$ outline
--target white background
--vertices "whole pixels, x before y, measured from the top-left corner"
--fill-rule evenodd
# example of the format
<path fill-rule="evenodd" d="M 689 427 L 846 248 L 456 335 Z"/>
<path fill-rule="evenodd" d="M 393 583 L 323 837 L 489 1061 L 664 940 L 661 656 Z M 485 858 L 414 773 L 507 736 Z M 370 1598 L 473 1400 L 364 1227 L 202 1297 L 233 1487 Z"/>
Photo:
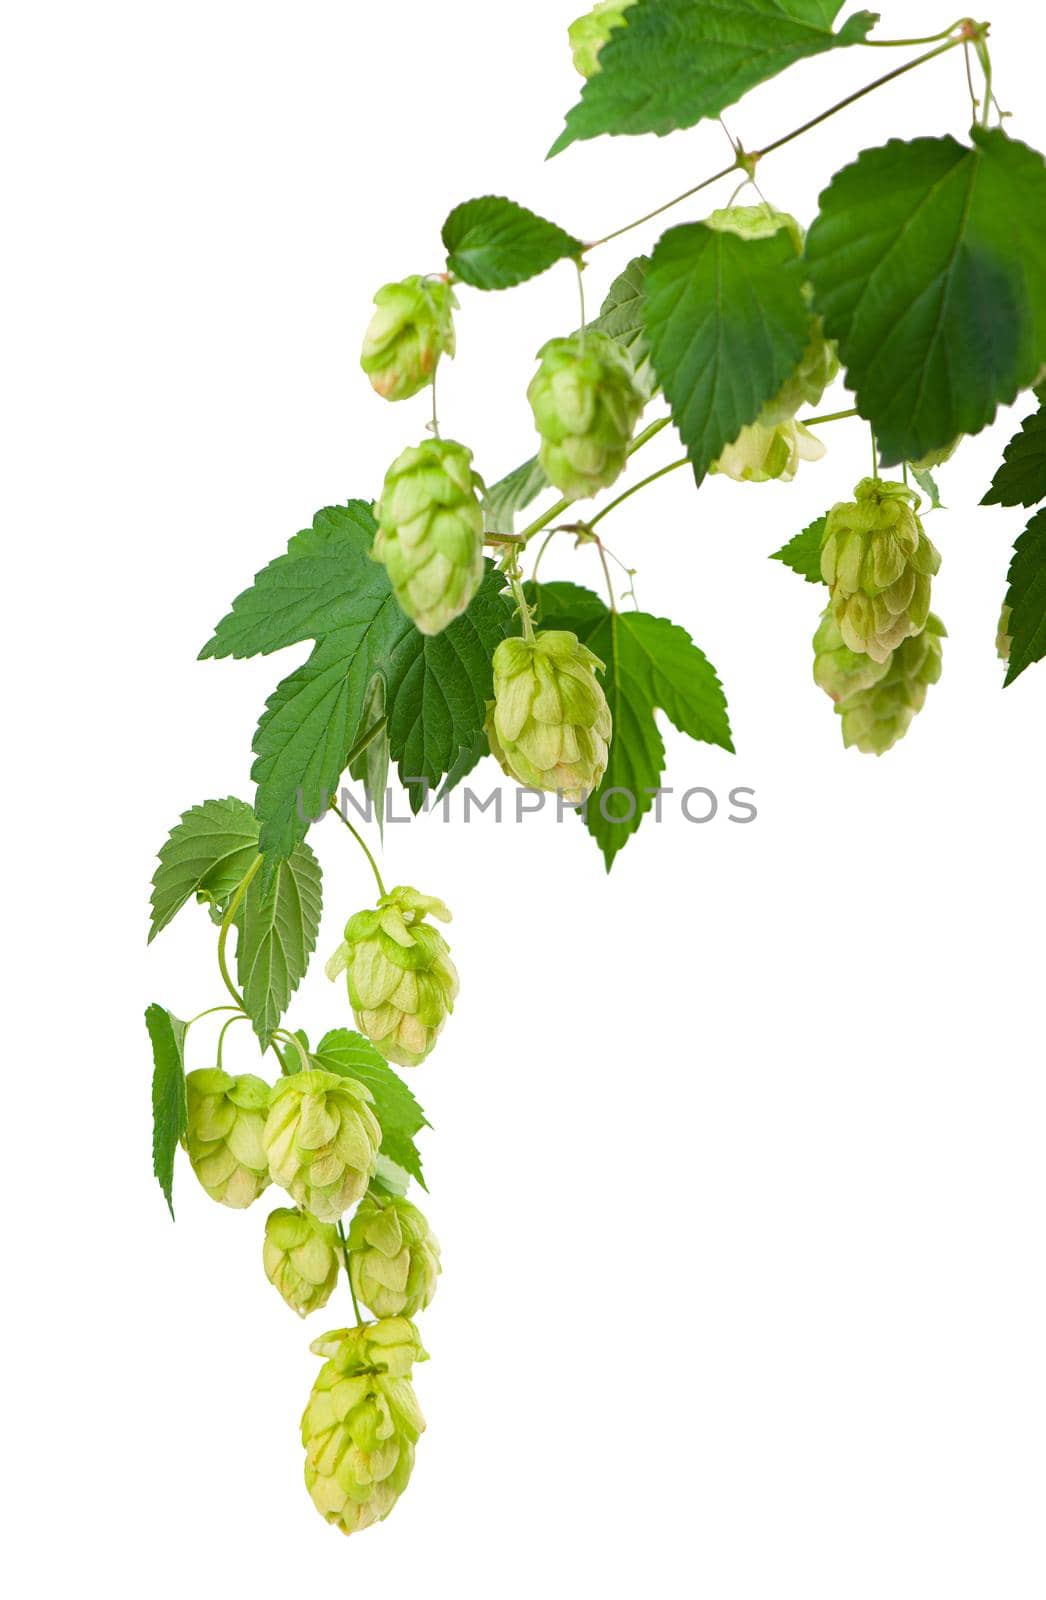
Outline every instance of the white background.
<path fill-rule="evenodd" d="M 766 557 L 867 471 L 867 430 L 851 422 L 824 429 L 829 455 L 788 487 L 668 478 L 607 520 L 607 540 L 639 573 L 640 603 L 687 626 L 717 666 L 730 695 L 735 758 L 667 734 L 670 784 L 756 789 L 757 823 L 647 822 L 610 877 L 575 821 L 390 827 L 385 872 L 450 900 L 463 996 L 436 1054 L 412 1080 L 435 1124 L 424 1151 L 446 1271 L 423 1330 L 433 1358 L 416 1376 L 429 1424 L 410 1489 L 387 1524 L 347 1543 L 319 1520 L 302 1487 L 297 1421 L 317 1367 L 308 1339 L 347 1317 L 347 1297 L 301 1326 L 262 1277 L 263 1202 L 244 1215 L 214 1207 L 181 1165 L 172 1227 L 149 1169 L 147 1000 L 187 1015 L 220 1000 L 209 920 L 191 907 L 147 954 L 144 910 L 154 851 L 182 809 L 210 795 L 249 794 L 249 737 L 266 692 L 297 658 L 197 664 L 193 657 L 230 600 L 321 505 L 375 493 L 392 455 L 422 436 L 427 400 L 383 406 L 356 365 L 372 290 L 391 277 L 440 268 L 439 225 L 452 203 L 488 191 L 508 193 L 588 238 L 607 232 L 723 164 L 728 146 L 716 123 L 665 140 L 600 140 L 541 161 L 578 89 L 563 36 L 571 5 L 205 3 L 20 6 L 8 16 L 2 54 L 8 285 L 3 444 L 14 473 L 7 529 L 7 985 L 5 1120 L 8 1442 L 25 1594 L 430 1594 L 454 1597 L 691 1594 L 722 1600 L 1040 1596 L 1046 1592 L 1042 1015 L 1042 667 L 1003 694 L 992 642 L 1018 512 L 975 509 L 1027 398 L 940 472 L 948 507 L 928 524 L 945 557 L 934 604 L 949 625 L 944 677 L 904 744 L 880 761 L 843 751 L 831 706 L 809 680 L 818 593 Z M 461 291 L 458 361 L 441 372 L 441 417 L 492 481 L 533 448 L 525 388 L 541 340 L 576 325 L 576 281 L 565 264 L 508 296 Z M 960 52 L 864 102 L 764 164 L 763 190 L 807 222 L 831 173 L 864 144 L 966 128 L 969 110 Z M 857 48 L 796 67 L 725 118 L 755 148 L 906 57 Z M 1026 4 L 993 4 L 997 88 L 1015 134 L 1042 147 L 1044 21 Z M 350 841 L 329 822 L 313 834 L 327 874 L 322 956 L 372 888 Z M 289 1015 L 315 1035 L 349 1016 L 317 960 Z M 656 224 L 594 254 L 587 276 L 593 306 L 628 256 L 654 242 Z M 890 6 L 883 35 L 929 33 L 950 20 L 946 5 Z M 546 570 L 599 586 L 595 554 L 562 544 Z M 671 216 L 681 222 L 727 201 L 724 184 Z M 190 1065 L 208 1065 L 214 1033 L 193 1029 Z M 644 471 L 675 453 L 667 434 L 642 457 Z M 234 1032 L 241 1070 L 258 1059 Z"/>

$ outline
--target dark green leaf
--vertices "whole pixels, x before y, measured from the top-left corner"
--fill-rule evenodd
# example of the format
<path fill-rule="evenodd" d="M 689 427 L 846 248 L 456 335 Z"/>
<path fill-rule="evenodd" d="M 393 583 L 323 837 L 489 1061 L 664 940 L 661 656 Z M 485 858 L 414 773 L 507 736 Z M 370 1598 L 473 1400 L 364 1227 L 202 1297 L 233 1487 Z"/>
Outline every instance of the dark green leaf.
<path fill-rule="evenodd" d="M 466 283 L 481 290 L 498 290 L 514 286 L 546 270 L 562 258 L 580 258 L 582 243 L 551 222 L 503 197 L 485 196 L 462 203 L 452 210 L 442 227 L 442 241 L 448 253 L 447 270 Z"/>
<path fill-rule="evenodd" d="M 265 885 L 261 871 L 252 879 L 237 916 L 237 972 L 246 1008 L 262 1046 L 266 1047 L 305 971 L 316 943 L 322 908 L 322 880 L 318 861 L 307 843 L 298 843 L 288 858 L 276 864 Z"/>
<path fill-rule="evenodd" d="M 259 824 L 250 807 L 234 797 L 208 801 L 183 813 L 159 852 L 159 864 L 152 880 L 152 912 L 149 942 L 162 930 L 193 895 L 217 909 L 222 908 L 243 877 L 258 851 Z"/>
<path fill-rule="evenodd" d="M 153 1132 L 153 1170 L 167 1202 L 173 1220 L 173 1178 L 175 1154 L 186 1125 L 184 1046 L 186 1024 L 155 1002 L 146 1009 L 145 1018 L 152 1048 L 154 1067 L 152 1084 Z"/>
<path fill-rule="evenodd" d="M 350 777 L 363 784 L 365 796 L 370 806 L 369 816 L 373 816 L 382 839 L 384 834 L 385 804 L 390 758 L 390 749 L 387 723 L 349 766 Z M 368 690 L 361 715 L 360 726 L 365 732 L 386 717 L 386 694 L 385 681 L 381 674 L 376 674 Z"/>
<path fill-rule="evenodd" d="M 1046 358 L 1046 168 L 1040 155 L 997 129 L 975 129 L 971 148 L 950 137 L 898 141 L 864 152 L 830 182 L 806 243 L 808 271 L 827 333 L 836 340 L 860 411 L 875 427 L 883 464 L 918 459 L 949 444 L 958 434 L 975 434 L 992 420 L 1000 403 L 1008 403 L 1033 382 Z"/>
<path fill-rule="evenodd" d="M 317 1065 L 327 1070 L 358 1079 L 372 1092 L 374 1112 L 382 1128 L 381 1153 L 413 1177 L 425 1189 L 420 1157 L 415 1142 L 415 1135 L 430 1124 L 412 1092 L 370 1041 L 356 1032 L 343 1028 L 329 1031 L 320 1042 L 314 1055 Z"/>
<path fill-rule="evenodd" d="M 658 243 L 646 275 L 645 321 L 654 366 L 699 482 L 726 445 L 730 444 L 775 393 L 798 363 L 807 339 L 809 316 L 803 297 L 793 241 L 786 229 L 766 238 L 747 239 L 694 222 L 668 231 Z"/>
<path fill-rule="evenodd" d="M 1042 508 L 1031 520 L 1016 542 L 1008 574 L 1008 587 L 1005 604 L 1011 608 L 1007 630 L 1012 640 L 1005 683 L 1010 685 L 1027 667 L 1046 656 L 1046 508 Z"/>
<path fill-rule="evenodd" d="M 1008 506 L 1020 505 L 1029 507 L 1046 499 L 1046 406 L 1040 405 L 1039 409 L 1024 419 L 1020 430 L 1005 447 L 1003 463 L 996 472 L 991 487 L 980 503 Z"/>
<path fill-rule="evenodd" d="M 656 724 L 655 709 L 662 709 L 679 731 L 694 739 L 733 751 L 725 697 L 715 670 L 683 629 L 666 620 L 639 612 L 611 613 L 591 591 L 569 583 L 540 584 L 544 626 L 572 630 L 605 664 L 604 686 L 614 723 L 608 766 L 603 782 L 584 808 L 584 822 L 601 849 L 608 869 L 653 803 L 664 768 L 664 746 Z"/>
<path fill-rule="evenodd" d="M 780 560 L 808 582 L 814 583 L 823 582 L 820 563 L 822 539 L 827 516 L 822 516 L 810 524 L 772 555 L 771 559 Z"/>
<path fill-rule="evenodd" d="M 878 18 L 874 13 L 860 12 L 848 19 L 837 34 L 830 31 L 843 0 L 639 0 L 627 12 L 627 26 L 615 30 L 600 52 L 599 71 L 587 79 L 579 103 L 568 114 L 565 128 L 549 153 L 555 155 L 575 141 L 606 134 L 666 134 L 718 115 L 756 85 L 770 79 L 798 60 L 862 41 Z"/>
<path fill-rule="evenodd" d="M 470 774 L 483 758 L 489 754 L 489 746 L 485 732 L 480 730 L 468 746 L 463 748 L 448 772 L 437 798 L 441 800 L 455 788 L 464 778 Z"/>

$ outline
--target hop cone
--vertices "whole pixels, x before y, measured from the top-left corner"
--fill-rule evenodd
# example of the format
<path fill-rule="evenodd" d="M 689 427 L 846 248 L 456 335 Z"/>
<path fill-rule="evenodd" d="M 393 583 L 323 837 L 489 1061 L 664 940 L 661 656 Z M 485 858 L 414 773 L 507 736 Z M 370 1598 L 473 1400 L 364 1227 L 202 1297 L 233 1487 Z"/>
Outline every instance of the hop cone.
<path fill-rule="evenodd" d="M 792 481 L 801 461 L 821 460 L 826 448 L 808 429 L 793 420 L 769 424 L 762 412 L 758 421 L 742 429 L 736 440 L 721 453 L 712 470 L 740 482 Z"/>
<path fill-rule="evenodd" d="M 483 516 L 478 495 L 483 482 L 471 468 L 472 453 L 459 443 L 432 438 L 402 452 L 386 473 L 372 555 L 386 567 L 397 601 L 421 632 L 430 635 L 440 632 L 468 607 L 483 578 Z"/>
<path fill-rule="evenodd" d="M 282 1079 L 272 1091 L 270 1108 L 263 1135 L 271 1177 L 320 1222 L 333 1223 L 362 1197 L 374 1172 L 382 1135 L 380 1126 L 370 1107 L 371 1092 L 357 1080 L 315 1068 Z"/>
<path fill-rule="evenodd" d="M 922 632 L 929 614 L 931 579 L 940 566 L 940 555 L 925 534 L 911 503 L 919 498 L 903 484 L 867 477 L 856 486 L 854 503 L 837 503 L 828 514 L 822 544 L 821 573 L 831 592 L 831 606 L 845 644 L 857 653 L 864 652 L 882 663 L 905 638 Z"/>
<path fill-rule="evenodd" d="M 881 663 L 874 660 L 866 653 L 855 653 L 845 643 L 830 607 L 824 612 L 814 638 L 814 680 L 836 703 L 857 692 L 870 688 L 884 677 L 889 669 L 891 657 Z"/>
<path fill-rule="evenodd" d="M 996 643 L 996 649 L 999 659 L 1003 661 L 1009 661 L 1012 644 L 1012 637 L 1009 630 L 1012 614 L 1012 608 L 1008 605 L 1004 604 L 1001 610 L 997 628 Z"/>
<path fill-rule="evenodd" d="M 187 1121 L 185 1143 L 193 1169 L 211 1198 L 238 1210 L 249 1206 L 270 1183 L 267 1157 L 262 1142 L 270 1096 L 269 1084 L 250 1074 L 233 1077 L 217 1068 L 193 1071 L 186 1077 Z"/>
<path fill-rule="evenodd" d="M 452 311 L 458 305 L 449 284 L 441 279 L 411 276 L 401 281 L 387 284 L 374 295 L 375 310 L 364 339 L 360 363 L 377 394 L 394 401 L 412 397 L 430 382 L 441 354 L 454 355 L 455 344 Z"/>
<path fill-rule="evenodd" d="M 620 26 L 625 21 L 625 12 L 636 0 L 599 0 L 592 10 L 569 25 L 568 34 L 575 68 L 584 77 L 588 78 L 599 70 L 598 57 L 612 30 Z"/>
<path fill-rule="evenodd" d="M 486 731 L 491 750 L 507 774 L 526 786 L 561 792 L 566 801 L 577 804 L 598 787 L 606 769 L 612 726 L 611 713 L 596 674 L 604 664 L 569 631 L 541 631 L 533 638 L 507 638 L 498 645 L 493 658 L 494 701 L 488 706 Z"/>
<path fill-rule="evenodd" d="M 615 481 L 625 464 L 628 446 L 644 403 L 628 352 L 603 333 L 593 330 L 547 341 L 538 354 L 539 368 L 526 391 L 541 440 L 539 459 L 548 479 L 570 499 L 586 499 Z"/>
<path fill-rule="evenodd" d="M 320 1222 L 308 1212 L 287 1208 L 277 1208 L 267 1217 L 263 1247 L 263 1265 L 267 1277 L 290 1307 L 303 1317 L 326 1304 L 336 1284 L 339 1268 L 339 1240 L 333 1224 Z"/>
<path fill-rule="evenodd" d="M 440 1248 L 423 1214 L 405 1199 L 393 1196 L 387 1197 L 368 1192 L 355 1213 L 348 1234 L 350 1279 L 357 1298 L 378 1317 L 412 1317 L 428 1306 L 433 1297 L 440 1268 Z"/>
<path fill-rule="evenodd" d="M 841 718 L 844 746 L 855 746 L 864 753 L 882 755 L 904 736 L 913 718 L 923 708 L 928 687 L 939 680 L 942 668 L 942 639 L 945 635 L 943 624 L 931 613 L 923 631 L 902 641 L 893 654 L 885 674 L 878 683 L 854 693 L 835 707 Z"/>
<path fill-rule="evenodd" d="M 326 1520 L 348 1535 L 387 1517 L 406 1485 L 413 1466 L 415 1445 L 425 1425 L 410 1379 L 414 1360 L 426 1359 L 415 1328 L 407 1319 L 396 1318 L 330 1333 L 312 1343 L 312 1351 L 328 1358 L 315 1381 L 300 1426 L 306 1453 L 305 1482 L 314 1503 Z"/>
<path fill-rule="evenodd" d="M 381 898 L 376 909 L 359 912 L 350 918 L 344 930 L 344 941 L 327 964 L 327 974 L 332 980 L 345 970 L 350 1000 L 357 1024 L 388 1060 L 403 1066 L 417 1066 L 432 1049 L 458 994 L 458 977 L 443 936 L 425 920 L 430 914 L 447 923 L 452 917 L 444 902 L 402 885 Z"/>

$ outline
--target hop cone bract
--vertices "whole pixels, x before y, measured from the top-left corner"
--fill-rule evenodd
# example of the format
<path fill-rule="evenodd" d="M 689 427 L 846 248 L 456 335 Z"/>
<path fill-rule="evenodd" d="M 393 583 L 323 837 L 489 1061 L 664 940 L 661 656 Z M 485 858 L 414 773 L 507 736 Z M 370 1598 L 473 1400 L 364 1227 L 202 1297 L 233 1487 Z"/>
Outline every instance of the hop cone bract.
<path fill-rule="evenodd" d="M 326 1520 L 348 1535 L 387 1517 L 408 1482 L 414 1462 L 414 1446 L 426 1426 L 410 1380 L 413 1363 L 426 1358 L 414 1325 L 402 1317 L 328 1333 L 310 1346 L 314 1352 L 327 1358 L 314 1384 L 300 1426 L 306 1453 L 305 1482 L 314 1503 Z"/>
<path fill-rule="evenodd" d="M 348 1234 L 350 1279 L 357 1298 L 378 1317 L 414 1316 L 432 1302 L 440 1267 L 440 1248 L 423 1214 L 403 1197 L 378 1195 L 371 1191 L 364 1198 L 353 1217 Z"/>
<path fill-rule="evenodd" d="M 415 275 L 383 286 L 374 296 L 375 310 L 362 343 L 361 366 L 378 394 L 395 402 L 415 395 L 431 381 L 441 354 L 454 355 L 455 343 L 452 313 L 457 303 L 448 281 Z"/>
<path fill-rule="evenodd" d="M 338 1277 L 340 1244 L 334 1224 L 320 1222 L 308 1212 L 287 1208 L 279 1208 L 271 1212 L 266 1221 L 263 1248 L 263 1264 L 266 1275 L 288 1305 L 303 1317 L 327 1303 Z"/>
<path fill-rule="evenodd" d="M 538 352 L 539 368 L 526 391 L 541 440 L 539 459 L 548 479 L 570 499 L 584 499 L 614 482 L 624 466 L 633 431 L 644 404 L 627 351 L 598 329 L 550 340 Z"/>
<path fill-rule="evenodd" d="M 377 909 L 358 912 L 346 923 L 343 942 L 326 965 L 331 980 L 346 971 L 349 996 L 357 1024 L 388 1060 L 403 1066 L 416 1066 L 430 1053 L 458 994 L 458 976 L 442 934 L 425 919 L 431 915 L 447 923 L 452 917 L 444 902 L 401 885 L 379 899 Z"/>
<path fill-rule="evenodd" d="M 486 731 L 491 750 L 507 774 L 526 786 L 560 792 L 569 803 L 579 803 L 599 785 L 606 769 L 612 726 L 611 713 L 596 674 L 604 664 L 569 631 L 548 630 L 531 638 L 507 638 L 498 645 L 493 658 L 494 700 L 488 708 Z"/>
<path fill-rule="evenodd" d="M 830 607 L 825 610 L 814 636 L 814 680 L 834 701 L 839 702 L 856 692 L 869 688 L 883 678 L 889 670 L 890 658 L 883 662 L 874 661 L 867 653 L 855 653 L 845 643 Z"/>
<path fill-rule="evenodd" d="M 272 1092 L 270 1108 L 263 1135 L 271 1177 L 320 1222 L 333 1223 L 362 1197 L 373 1174 L 382 1137 L 381 1128 L 371 1108 L 371 1092 L 358 1080 L 315 1068 L 281 1079 Z"/>
<path fill-rule="evenodd" d="M 471 469 L 472 452 L 456 442 L 432 438 L 402 452 L 385 475 L 372 556 L 385 566 L 399 605 L 423 634 L 439 633 L 468 607 L 483 578 L 483 515 L 479 498 L 483 480 Z"/>
<path fill-rule="evenodd" d="M 846 746 L 855 746 L 864 753 L 883 754 L 904 736 L 914 717 L 924 705 L 928 687 L 940 678 L 942 667 L 942 639 L 945 635 L 943 624 L 931 613 L 923 631 L 902 641 L 894 651 L 886 672 L 878 683 L 852 694 L 835 707 L 842 720 L 843 741 Z"/>
<path fill-rule="evenodd" d="M 1009 661 L 1012 645 L 1012 636 L 1009 632 L 1012 614 L 1012 608 L 1004 603 L 1001 610 L 997 627 L 996 642 L 996 651 L 1000 660 Z"/>
<path fill-rule="evenodd" d="M 832 609 L 845 644 L 856 652 L 865 652 L 882 663 L 905 638 L 923 631 L 929 612 L 932 579 L 940 564 L 939 554 L 926 535 L 911 503 L 919 498 L 902 483 L 866 478 L 856 486 L 855 501 L 836 504 L 828 514 L 822 541 L 821 573 L 830 590 Z"/>
<path fill-rule="evenodd" d="M 576 70 L 584 77 L 589 77 L 599 70 L 599 55 L 612 30 L 620 26 L 625 20 L 625 13 L 636 0 L 599 0 L 592 10 L 571 23 L 568 28 L 568 36 Z"/>
<path fill-rule="evenodd" d="M 736 440 L 721 453 L 711 470 L 741 482 L 792 481 L 801 461 L 821 460 L 825 453 L 825 447 L 807 428 L 793 420 L 769 423 L 762 412 L 758 420 L 742 429 Z"/>
<path fill-rule="evenodd" d="M 249 1073 L 234 1078 L 217 1068 L 192 1071 L 186 1077 L 187 1121 L 185 1143 L 195 1175 L 212 1198 L 232 1208 L 242 1209 L 250 1205 L 270 1183 L 267 1157 L 262 1142 L 270 1095 L 269 1084 Z"/>

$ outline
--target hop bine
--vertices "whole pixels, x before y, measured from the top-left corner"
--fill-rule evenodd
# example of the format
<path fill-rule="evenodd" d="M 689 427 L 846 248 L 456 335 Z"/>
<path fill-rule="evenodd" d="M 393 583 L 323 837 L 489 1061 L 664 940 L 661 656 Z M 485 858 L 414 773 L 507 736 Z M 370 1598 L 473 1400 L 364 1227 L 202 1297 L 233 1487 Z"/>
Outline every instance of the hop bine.
<path fill-rule="evenodd" d="M 606 770 L 612 727 L 611 713 L 596 674 L 604 664 L 569 631 L 548 630 L 530 638 L 506 638 L 497 647 L 493 660 L 494 700 L 489 706 L 485 729 L 491 750 L 507 774 L 526 786 L 560 792 L 568 803 L 579 804 L 598 786 Z"/>
<path fill-rule="evenodd" d="M 444 902 L 401 885 L 380 898 L 376 909 L 356 913 L 345 925 L 344 940 L 326 965 L 327 976 L 334 981 L 344 970 L 356 1024 L 388 1060 L 402 1066 L 417 1066 L 431 1051 L 458 994 L 458 977 L 444 937 L 426 919 L 431 915 L 447 923 L 452 917 Z"/>
<path fill-rule="evenodd" d="M 471 466 L 472 452 L 456 442 L 433 438 L 403 451 L 385 475 L 372 556 L 386 567 L 398 603 L 423 634 L 436 635 L 467 608 L 483 578 L 483 517 L 479 497 L 484 485 Z"/>
<path fill-rule="evenodd" d="M 454 355 L 455 341 L 452 313 L 458 304 L 448 282 L 440 278 L 414 276 L 382 286 L 374 296 L 375 310 L 365 336 L 361 356 L 361 365 L 377 394 L 396 402 L 413 396 L 432 381 L 441 354 Z"/>
<path fill-rule="evenodd" d="M 270 1095 L 269 1084 L 250 1074 L 234 1077 L 217 1068 L 192 1071 L 186 1078 L 187 1124 L 184 1142 L 195 1174 L 211 1198 L 234 1209 L 247 1208 L 270 1183 L 268 1161 L 262 1141 Z"/>
<path fill-rule="evenodd" d="M 540 438 L 539 459 L 549 481 L 571 500 L 586 499 L 614 482 L 624 467 L 632 435 L 644 403 L 628 353 L 611 338 L 595 329 L 548 341 L 538 353 L 539 368 L 526 391 Z"/>
<path fill-rule="evenodd" d="M 333 1223 L 363 1196 L 375 1169 L 382 1131 L 371 1107 L 371 1091 L 354 1079 L 316 1068 L 282 1079 L 273 1090 L 264 1132 L 264 1144 L 272 1178 L 320 1222 Z"/>
<path fill-rule="evenodd" d="M 383 1196 L 368 1192 L 354 1215 L 348 1234 L 350 1280 L 357 1299 L 378 1317 L 414 1316 L 431 1304 L 440 1268 L 440 1248 L 423 1214 L 407 1200 L 396 1196 Z"/>

